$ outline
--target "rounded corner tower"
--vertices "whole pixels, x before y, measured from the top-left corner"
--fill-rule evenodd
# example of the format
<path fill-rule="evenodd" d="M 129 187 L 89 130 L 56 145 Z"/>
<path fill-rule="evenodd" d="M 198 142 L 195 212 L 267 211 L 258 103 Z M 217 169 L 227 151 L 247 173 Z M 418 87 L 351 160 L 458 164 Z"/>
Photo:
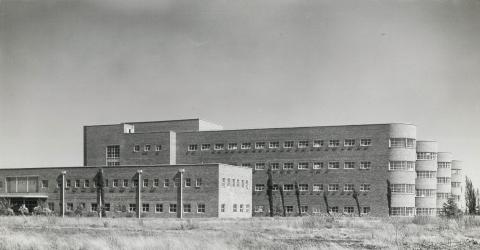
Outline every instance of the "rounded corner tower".
<path fill-rule="evenodd" d="M 463 162 L 459 160 L 452 160 L 451 169 L 451 194 L 454 198 L 458 206 L 462 211 L 465 210 L 465 200 L 464 193 L 465 185 L 464 183 L 465 179 L 463 167 Z"/>
<path fill-rule="evenodd" d="M 416 142 L 416 126 L 407 124 L 391 124 L 389 134 L 389 163 L 388 161 L 389 207 L 390 215 L 395 216 L 414 216 L 415 212 L 415 168 L 416 152 L 415 148 Z"/>
<path fill-rule="evenodd" d="M 416 170 L 417 176 L 415 184 L 416 192 L 415 204 L 416 208 L 416 215 L 425 216 L 435 216 L 437 205 L 436 199 L 437 183 L 437 166 L 438 144 L 436 141 L 417 141 L 416 153 L 417 151 Z"/>
<path fill-rule="evenodd" d="M 451 194 L 451 177 L 452 171 L 451 166 L 452 164 L 453 154 L 449 152 L 438 152 L 437 159 L 437 195 L 436 193 L 437 199 L 436 203 L 437 205 L 437 215 L 442 214 L 443 206 L 447 201 Z"/>

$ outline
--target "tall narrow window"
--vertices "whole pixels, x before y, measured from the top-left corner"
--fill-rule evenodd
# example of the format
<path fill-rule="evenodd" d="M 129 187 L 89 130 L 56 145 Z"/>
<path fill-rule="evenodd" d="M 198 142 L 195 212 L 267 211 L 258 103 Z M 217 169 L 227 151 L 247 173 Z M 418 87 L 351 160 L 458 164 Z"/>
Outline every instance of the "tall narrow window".
<path fill-rule="evenodd" d="M 106 165 L 109 166 L 116 166 L 120 165 L 120 146 L 118 145 L 111 145 L 106 147 Z"/>

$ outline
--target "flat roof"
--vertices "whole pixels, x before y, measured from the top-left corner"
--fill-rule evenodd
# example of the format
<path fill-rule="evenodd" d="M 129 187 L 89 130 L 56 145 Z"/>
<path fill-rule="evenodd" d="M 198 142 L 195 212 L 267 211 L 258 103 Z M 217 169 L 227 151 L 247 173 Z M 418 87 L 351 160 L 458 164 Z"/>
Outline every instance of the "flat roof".
<path fill-rule="evenodd" d="M 239 167 L 243 167 L 224 163 L 196 163 L 194 164 L 177 164 L 173 165 L 169 164 L 165 164 L 145 165 L 130 165 L 108 166 L 75 166 L 53 167 L 36 167 L 14 168 L 0 168 L 0 171 L 5 170 L 28 170 L 49 169 L 60 169 L 58 170 L 67 169 L 72 169 L 93 168 L 98 168 L 113 169 L 117 168 L 140 167 L 176 167 L 197 166 L 216 166 L 221 165 Z M 246 167 L 244 168 L 248 168 L 250 167 Z"/>
<path fill-rule="evenodd" d="M 0 197 L 9 198 L 48 198 L 48 196 L 47 194 L 31 193 L 0 193 Z"/>

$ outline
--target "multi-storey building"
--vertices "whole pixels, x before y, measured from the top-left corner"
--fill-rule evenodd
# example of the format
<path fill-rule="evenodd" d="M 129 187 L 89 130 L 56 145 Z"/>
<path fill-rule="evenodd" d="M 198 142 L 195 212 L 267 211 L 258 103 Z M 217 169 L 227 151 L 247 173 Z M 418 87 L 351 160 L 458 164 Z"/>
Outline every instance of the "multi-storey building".
<path fill-rule="evenodd" d="M 240 218 L 251 217 L 252 199 L 251 187 L 252 175 L 250 168 L 220 164 L 185 164 L 183 165 L 150 165 L 118 166 L 114 168 L 84 167 L 50 168 L 0 169 L 0 198 L 7 198 L 15 209 L 24 204 L 31 212 L 36 205 L 43 204 L 58 213 L 79 211 L 94 212 L 98 210 L 100 201 L 97 194 L 98 173 L 99 169 L 103 170 L 104 199 L 102 207 L 109 213 L 118 213 L 139 212 L 148 216 L 163 217 L 235 217 Z"/>
<path fill-rule="evenodd" d="M 267 189 L 268 171 L 272 172 L 274 209 L 276 213 L 283 212 L 282 199 L 287 213 L 323 213 L 328 211 L 349 213 L 358 212 L 381 216 L 390 214 L 396 216 L 435 215 L 447 197 L 452 194 L 457 196 L 460 202 L 462 190 L 461 167 L 445 153 L 438 153 L 436 142 L 416 141 L 416 126 L 408 124 L 382 124 L 310 127 L 222 130 L 220 126 L 197 119 L 151 122 L 138 122 L 108 125 L 88 126 L 84 127 L 84 166 L 109 166 L 171 164 L 223 163 L 251 168 L 253 172 L 253 181 L 252 186 L 254 215 L 265 215 L 269 208 Z M 452 172 L 448 171 L 444 164 L 451 165 Z M 448 187 L 451 173 L 451 193 Z M 283 191 L 283 199 L 279 193 Z M 437 170 L 440 164 L 442 170 Z"/>

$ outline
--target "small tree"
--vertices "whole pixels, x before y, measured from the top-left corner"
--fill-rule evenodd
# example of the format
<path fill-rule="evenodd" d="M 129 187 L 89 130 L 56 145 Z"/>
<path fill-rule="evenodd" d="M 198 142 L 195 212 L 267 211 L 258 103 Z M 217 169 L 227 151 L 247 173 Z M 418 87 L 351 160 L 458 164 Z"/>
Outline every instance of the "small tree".
<path fill-rule="evenodd" d="M 388 179 L 387 182 L 387 199 L 388 211 L 390 217 L 391 215 L 391 198 L 392 194 L 390 181 Z"/>
<path fill-rule="evenodd" d="M 284 199 L 284 194 L 283 185 L 280 185 L 279 183 L 279 189 L 281 200 L 282 205 L 283 217 L 286 217 L 286 211 Z"/>
<path fill-rule="evenodd" d="M 269 213 L 271 218 L 272 217 L 274 216 L 273 203 L 273 182 L 272 171 L 271 166 L 268 170 L 267 175 L 268 173 L 267 186 L 267 193 L 269 205 L 270 213 Z"/>
<path fill-rule="evenodd" d="M 97 200 L 99 217 L 105 216 L 105 213 L 103 208 L 104 206 L 104 190 L 105 182 L 103 173 L 103 169 L 99 169 L 95 177 L 95 182 L 97 190 Z"/>
<path fill-rule="evenodd" d="M 446 203 L 443 204 L 442 212 L 443 216 L 444 216 L 448 218 L 458 217 L 461 215 L 461 211 L 458 207 L 455 201 L 455 198 L 453 197 L 449 197 Z"/>
<path fill-rule="evenodd" d="M 298 214 L 299 216 L 303 215 L 301 213 L 301 209 L 300 194 L 299 186 L 297 182 L 295 182 L 295 193 L 297 202 L 298 210 Z"/>
<path fill-rule="evenodd" d="M 357 191 L 356 190 L 355 188 L 353 191 L 353 195 L 352 195 L 355 201 L 357 206 L 358 216 L 360 217 L 361 215 L 360 206 L 358 197 L 359 195 Z"/>
<path fill-rule="evenodd" d="M 471 181 L 467 176 L 466 179 L 465 197 L 466 207 L 469 214 L 475 214 L 477 205 L 477 203 L 476 205 L 477 199 L 474 187 Z"/>
<path fill-rule="evenodd" d="M 328 202 L 328 198 L 326 192 L 323 192 L 323 198 L 325 203 L 327 214 L 331 215 L 330 212 L 330 210 Z"/>

